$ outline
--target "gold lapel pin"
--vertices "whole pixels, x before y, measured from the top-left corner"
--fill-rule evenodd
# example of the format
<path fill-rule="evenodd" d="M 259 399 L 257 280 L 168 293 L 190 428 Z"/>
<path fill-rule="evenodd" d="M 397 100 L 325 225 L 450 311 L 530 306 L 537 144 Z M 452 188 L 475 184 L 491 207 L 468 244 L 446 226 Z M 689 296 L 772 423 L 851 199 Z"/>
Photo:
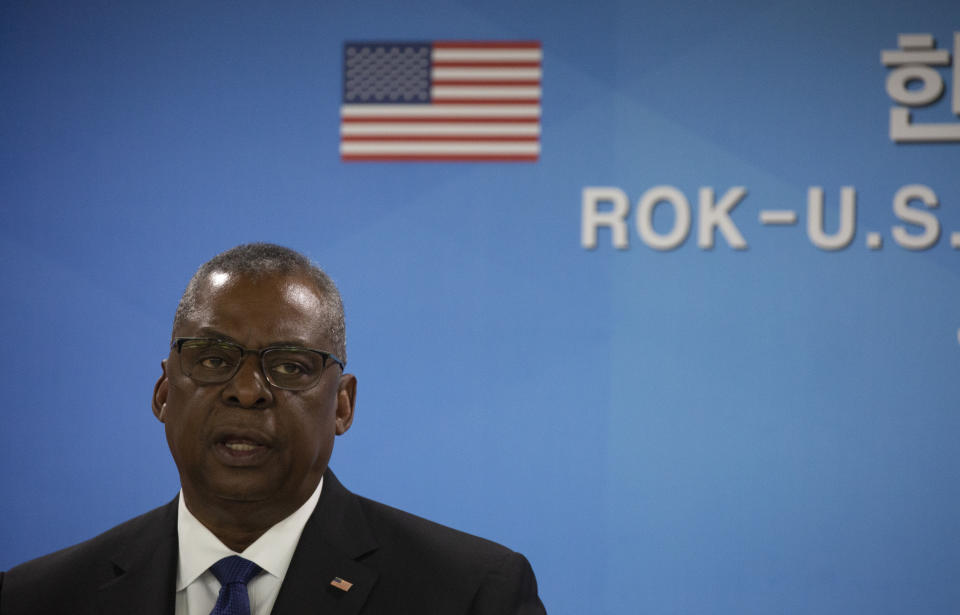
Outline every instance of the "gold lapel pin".
<path fill-rule="evenodd" d="M 339 577 L 335 577 L 330 583 L 330 585 L 345 592 L 349 591 L 352 587 L 353 583 Z"/>

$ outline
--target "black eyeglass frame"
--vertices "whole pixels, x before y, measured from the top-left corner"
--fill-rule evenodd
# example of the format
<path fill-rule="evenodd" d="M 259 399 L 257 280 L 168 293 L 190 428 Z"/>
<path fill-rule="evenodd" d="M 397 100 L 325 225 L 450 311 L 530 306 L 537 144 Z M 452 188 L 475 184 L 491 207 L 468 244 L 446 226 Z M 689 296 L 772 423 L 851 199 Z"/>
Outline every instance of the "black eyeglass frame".
<path fill-rule="evenodd" d="M 315 386 L 322 376 L 330 360 L 339 365 L 342 371 L 345 369 L 345 362 L 332 353 L 322 350 L 292 345 L 281 344 L 273 345 L 258 349 L 250 349 L 231 341 L 217 338 L 197 337 L 180 337 L 172 339 L 171 350 L 176 349 L 181 370 L 186 375 L 197 382 L 204 384 L 219 384 L 228 382 L 238 373 L 244 357 L 251 353 L 257 356 L 261 371 L 269 384 L 277 388 L 287 390 L 306 390 Z M 208 381 L 198 380 L 183 368 L 182 357 L 182 345 L 188 342 L 206 342 L 235 348 L 240 350 L 240 358 L 229 377 L 218 381 Z M 280 385 L 274 382 L 263 360 L 264 353 L 274 350 L 304 351 L 320 355 L 322 359 L 321 368 L 315 380 L 308 386 L 301 388 L 293 388 Z"/>

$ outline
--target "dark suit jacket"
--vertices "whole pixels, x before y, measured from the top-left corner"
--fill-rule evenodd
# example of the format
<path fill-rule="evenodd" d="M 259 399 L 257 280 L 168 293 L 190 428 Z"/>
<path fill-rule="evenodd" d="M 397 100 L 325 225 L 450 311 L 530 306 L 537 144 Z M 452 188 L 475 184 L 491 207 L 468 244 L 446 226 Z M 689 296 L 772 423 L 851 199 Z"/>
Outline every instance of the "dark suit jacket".
<path fill-rule="evenodd" d="M 525 557 L 500 545 L 436 524 L 350 493 L 328 469 L 319 503 L 307 522 L 272 612 L 276 615 L 322 614 L 327 615 L 449 615 L 530 615 L 546 613 L 537 595 L 535 576 Z M 28 562 L 0 574 L 0 615 L 110 614 L 173 615 L 177 561 L 177 499 L 168 504 L 118 526 L 86 542 Z M 347 592 L 330 585 L 336 576 L 354 584 Z"/>

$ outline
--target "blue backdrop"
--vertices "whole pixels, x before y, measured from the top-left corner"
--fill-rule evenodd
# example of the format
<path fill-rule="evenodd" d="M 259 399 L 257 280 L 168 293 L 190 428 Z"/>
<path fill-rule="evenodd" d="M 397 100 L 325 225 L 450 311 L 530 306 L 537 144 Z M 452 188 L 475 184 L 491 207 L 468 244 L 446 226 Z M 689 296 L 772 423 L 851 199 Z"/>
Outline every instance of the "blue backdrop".
<path fill-rule="evenodd" d="M 179 293 L 196 266 L 221 250 L 246 241 L 269 240 L 302 250 L 326 268 L 342 289 L 347 309 L 350 370 L 359 378 L 357 421 L 336 447 L 331 466 L 353 491 L 506 544 L 530 557 L 551 614 L 694 613 L 950 613 L 960 604 L 960 467 L 956 442 L 960 427 L 960 137 L 959 4 L 950 0 L 774 3 L 486 2 L 4 2 L 0 7 L 0 284 L 0 383 L 4 404 L 0 434 L 0 569 L 84 539 L 173 497 L 178 477 L 149 404 Z M 537 162 L 343 162 L 338 149 L 345 41 L 538 40 L 543 49 L 540 154 Z M 930 124 L 934 138 L 893 140 L 890 108 L 909 110 L 913 125 Z"/>

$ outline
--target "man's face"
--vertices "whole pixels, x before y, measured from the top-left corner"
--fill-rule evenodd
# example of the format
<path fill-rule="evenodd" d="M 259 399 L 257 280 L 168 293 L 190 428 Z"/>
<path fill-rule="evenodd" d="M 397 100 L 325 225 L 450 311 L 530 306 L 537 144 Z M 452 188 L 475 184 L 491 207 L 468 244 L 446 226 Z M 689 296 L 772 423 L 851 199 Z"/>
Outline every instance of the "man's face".
<path fill-rule="evenodd" d="M 346 432 L 352 421 L 356 379 L 329 361 L 316 385 L 300 392 L 276 388 L 266 381 L 256 354 L 245 355 L 238 371 L 227 383 L 200 384 L 183 373 L 176 348 L 163 363 L 163 373 L 156 386 L 153 401 L 154 414 L 164 423 L 168 444 L 179 471 L 186 500 L 193 513 L 247 509 L 273 523 L 293 512 L 310 496 L 324 472 L 333 449 L 334 436 Z M 321 299 L 309 279 L 299 276 L 253 278 L 213 272 L 201 285 L 196 309 L 174 333 L 175 337 L 198 337 L 224 339 L 253 350 L 279 344 L 333 351 L 322 317 Z"/>

